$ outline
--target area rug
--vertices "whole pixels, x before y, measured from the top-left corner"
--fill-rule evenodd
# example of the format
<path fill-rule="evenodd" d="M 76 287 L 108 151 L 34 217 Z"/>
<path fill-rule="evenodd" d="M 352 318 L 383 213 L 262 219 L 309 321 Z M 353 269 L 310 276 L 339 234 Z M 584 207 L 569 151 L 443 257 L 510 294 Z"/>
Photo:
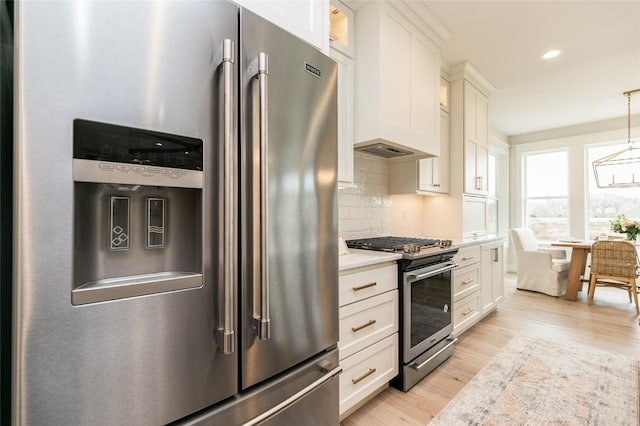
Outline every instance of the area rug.
<path fill-rule="evenodd" d="M 511 340 L 454 398 L 431 422 L 430 426 L 475 425 L 625 425 L 639 425 L 639 373 L 640 361 L 607 352 L 567 343 L 553 342 L 525 335 L 518 335 Z"/>

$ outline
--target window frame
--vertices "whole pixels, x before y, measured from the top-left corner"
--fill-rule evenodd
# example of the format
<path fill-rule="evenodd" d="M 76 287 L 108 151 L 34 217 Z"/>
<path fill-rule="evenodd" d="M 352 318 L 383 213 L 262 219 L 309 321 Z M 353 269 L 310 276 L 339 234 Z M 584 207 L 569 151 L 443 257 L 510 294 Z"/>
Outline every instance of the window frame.
<path fill-rule="evenodd" d="M 526 151 L 521 154 L 521 188 L 520 192 L 521 196 L 521 216 L 520 220 L 524 227 L 530 227 L 528 211 L 528 202 L 539 200 L 564 200 L 567 206 L 566 225 L 566 229 L 563 235 L 558 235 L 557 238 L 568 237 L 571 227 L 571 201 L 570 184 L 571 180 L 569 164 L 570 164 L 570 153 L 568 147 L 560 147 L 556 149 L 543 149 Z M 565 190 L 565 195 L 543 195 L 529 196 L 529 189 L 528 182 L 529 168 L 528 159 L 531 157 L 549 154 L 564 154 L 565 158 L 565 165 L 564 170 L 566 171 Z M 536 235 L 539 241 L 548 241 L 543 239 Z"/>

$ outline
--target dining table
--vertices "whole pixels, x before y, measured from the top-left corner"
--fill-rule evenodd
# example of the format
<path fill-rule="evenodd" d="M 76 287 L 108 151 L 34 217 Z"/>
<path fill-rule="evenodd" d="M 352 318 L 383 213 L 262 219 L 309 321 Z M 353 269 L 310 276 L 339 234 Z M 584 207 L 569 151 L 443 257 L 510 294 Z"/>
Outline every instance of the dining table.
<path fill-rule="evenodd" d="M 582 285 L 582 277 L 585 271 L 588 254 L 590 253 L 593 241 L 585 240 L 584 241 L 578 240 L 563 240 L 551 243 L 551 246 L 558 247 L 563 247 L 572 249 L 567 280 L 567 287 L 564 300 L 577 301 L 577 294 Z"/>

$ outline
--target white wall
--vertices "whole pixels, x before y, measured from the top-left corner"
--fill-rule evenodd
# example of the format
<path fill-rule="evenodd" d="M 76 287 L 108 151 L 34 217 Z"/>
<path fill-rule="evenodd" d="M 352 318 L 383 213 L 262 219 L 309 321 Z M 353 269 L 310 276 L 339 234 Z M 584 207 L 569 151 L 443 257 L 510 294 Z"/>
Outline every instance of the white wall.
<path fill-rule="evenodd" d="M 340 189 L 338 197 L 339 209 L 339 235 L 347 239 L 389 235 L 418 237 L 425 236 L 442 236 L 429 233 L 425 226 L 425 212 L 424 197 L 419 195 L 389 195 L 389 170 L 388 161 L 382 158 L 355 151 L 354 162 L 354 180 L 357 187 Z"/>

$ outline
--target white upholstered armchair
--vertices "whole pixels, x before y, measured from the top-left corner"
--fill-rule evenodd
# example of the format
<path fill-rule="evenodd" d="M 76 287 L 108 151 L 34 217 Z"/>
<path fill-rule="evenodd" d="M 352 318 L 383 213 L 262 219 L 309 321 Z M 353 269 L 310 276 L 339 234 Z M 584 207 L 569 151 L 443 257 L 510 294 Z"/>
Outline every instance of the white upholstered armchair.
<path fill-rule="evenodd" d="M 517 257 L 517 288 L 539 292 L 554 296 L 565 295 L 570 261 L 566 258 L 566 252 L 561 249 L 547 249 L 539 248 L 533 231 L 528 228 L 515 228 L 510 231 L 511 238 Z"/>

